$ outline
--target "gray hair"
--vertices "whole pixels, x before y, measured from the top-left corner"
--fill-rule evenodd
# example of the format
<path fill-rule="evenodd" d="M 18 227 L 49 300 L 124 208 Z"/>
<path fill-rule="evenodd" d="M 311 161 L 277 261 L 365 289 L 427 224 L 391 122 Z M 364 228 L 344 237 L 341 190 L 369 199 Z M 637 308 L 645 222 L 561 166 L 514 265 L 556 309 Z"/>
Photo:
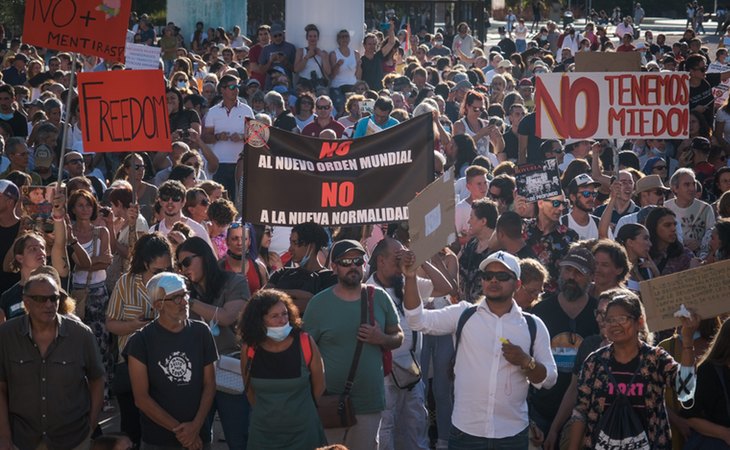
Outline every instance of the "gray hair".
<path fill-rule="evenodd" d="M 278 92 L 274 91 L 270 91 L 264 96 L 264 100 L 265 104 L 271 105 L 279 109 L 284 109 L 284 100 L 282 96 Z"/>
<path fill-rule="evenodd" d="M 680 183 L 681 177 L 687 175 L 685 176 L 690 176 L 695 181 L 695 174 L 693 170 L 688 168 L 678 168 L 673 174 L 670 179 L 670 186 L 673 188 L 678 188 Z"/>

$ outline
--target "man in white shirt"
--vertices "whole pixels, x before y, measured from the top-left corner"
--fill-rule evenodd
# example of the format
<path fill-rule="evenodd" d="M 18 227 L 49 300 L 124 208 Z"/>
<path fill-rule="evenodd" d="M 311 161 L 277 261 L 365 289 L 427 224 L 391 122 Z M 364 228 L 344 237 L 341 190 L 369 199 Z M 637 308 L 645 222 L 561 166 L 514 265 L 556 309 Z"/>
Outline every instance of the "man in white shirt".
<path fill-rule="evenodd" d="M 487 195 L 488 187 L 488 182 L 487 178 L 488 170 L 480 166 L 469 166 L 466 171 L 466 187 L 469 192 L 469 197 L 457 203 L 455 207 L 455 224 L 457 235 L 460 245 L 464 245 L 468 239 L 469 226 L 468 222 L 473 201 L 483 198 Z"/>
<path fill-rule="evenodd" d="M 222 101 L 209 109 L 204 119 L 205 127 L 202 134 L 202 141 L 211 145 L 213 152 L 219 159 L 219 165 L 213 179 L 223 185 L 228 192 L 236 192 L 235 167 L 245 142 L 245 134 L 246 118 L 254 118 L 253 110 L 244 102 L 238 98 L 240 80 L 232 75 L 224 75 L 217 86 L 222 97 Z"/>
<path fill-rule="evenodd" d="M 696 198 L 696 181 L 695 174 L 690 168 L 679 168 L 672 176 L 670 180 L 670 187 L 676 198 L 664 202 L 664 206 L 673 211 L 682 225 L 684 245 L 697 254 L 706 231 L 714 227 L 716 221 L 712 206 Z"/>
<path fill-rule="evenodd" d="M 481 262 L 480 268 L 484 273 L 482 284 L 485 300 L 477 305 L 470 318 L 464 322 L 460 318 L 472 305 L 464 301 L 439 310 L 424 310 L 417 288 L 415 258 L 411 252 L 404 254 L 401 265 L 405 278 L 404 296 L 405 314 L 410 328 L 430 334 L 439 335 L 453 334 L 461 327 L 456 344 L 454 391 L 454 406 L 449 448 L 456 448 L 468 443 L 475 448 L 528 448 L 528 416 L 527 393 L 530 385 L 537 389 L 548 389 L 556 383 L 557 369 L 551 353 L 549 335 L 546 327 L 540 319 L 532 316 L 526 317 L 512 297 L 521 284 L 519 259 L 508 253 L 499 250 Z M 534 321 L 534 341 L 530 326 L 527 320 Z"/>
<path fill-rule="evenodd" d="M 599 224 L 600 218 L 593 214 L 598 193 L 597 189 L 601 183 L 594 181 L 588 174 L 580 174 L 573 179 L 567 186 L 567 193 L 572 206 L 568 214 L 561 218 L 561 223 L 567 226 L 578 233 L 580 239 L 584 240 L 597 239 L 601 238 L 599 230 Z M 607 238 L 614 239 L 609 227 Z"/>
<path fill-rule="evenodd" d="M 211 242 L 208 234 L 204 227 L 193 220 L 187 217 L 182 214 L 182 209 L 185 203 L 185 197 L 186 189 L 179 181 L 173 180 L 168 180 L 159 187 L 158 194 L 158 200 L 161 206 L 161 211 L 163 218 L 160 222 L 151 227 L 149 231 L 154 232 L 158 231 L 164 235 L 168 235 L 175 223 L 180 222 L 184 223 L 192 230 L 194 235 L 199 237 L 205 240 L 214 252 L 216 251 Z"/>

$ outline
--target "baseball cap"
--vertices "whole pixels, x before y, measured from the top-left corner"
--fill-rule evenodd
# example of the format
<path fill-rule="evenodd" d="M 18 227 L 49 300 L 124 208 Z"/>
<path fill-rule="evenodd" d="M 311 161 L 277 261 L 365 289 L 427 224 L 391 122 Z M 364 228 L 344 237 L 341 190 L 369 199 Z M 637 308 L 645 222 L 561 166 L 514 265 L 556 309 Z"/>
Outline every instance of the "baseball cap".
<path fill-rule="evenodd" d="M 531 80 L 527 78 L 524 78 L 520 80 L 518 84 L 518 87 L 532 87 L 533 85 L 533 84 Z"/>
<path fill-rule="evenodd" d="M 468 81 L 468 75 L 462 72 L 458 72 L 460 73 L 456 73 L 452 78 L 452 81 L 456 84 L 463 81 Z"/>
<path fill-rule="evenodd" d="M 47 145 L 42 144 L 35 148 L 34 159 L 35 165 L 38 167 L 47 168 L 51 167 L 53 162 L 53 153 Z"/>
<path fill-rule="evenodd" d="M 709 152 L 711 146 L 710 142 L 706 137 L 699 136 L 692 139 L 691 144 L 691 148 L 699 150 L 705 152 Z"/>
<path fill-rule="evenodd" d="M 286 70 L 282 67 L 277 65 L 270 68 L 268 73 L 277 72 L 281 74 L 286 75 Z"/>
<path fill-rule="evenodd" d="M 20 193 L 18 188 L 12 181 L 2 179 L 0 182 L 0 194 L 3 194 L 17 201 L 20 197 Z"/>
<path fill-rule="evenodd" d="M 279 24 L 273 24 L 271 27 L 270 31 L 272 36 L 279 34 L 284 32 L 284 28 Z"/>
<path fill-rule="evenodd" d="M 599 187 L 600 183 L 592 179 L 592 177 L 587 174 L 579 174 L 574 178 L 570 182 L 567 187 L 567 192 L 577 192 L 578 188 L 582 186 L 591 186 Z"/>
<path fill-rule="evenodd" d="M 393 89 L 396 90 L 401 89 L 407 87 L 414 86 L 409 78 L 405 76 L 400 76 L 393 81 Z"/>
<path fill-rule="evenodd" d="M 14 60 L 17 61 L 22 61 L 26 63 L 29 61 L 28 57 L 25 55 L 21 53 L 17 53 L 14 57 Z"/>
<path fill-rule="evenodd" d="M 509 253 L 502 251 L 498 251 L 491 254 L 479 264 L 480 271 L 484 271 L 488 265 L 494 262 L 498 262 L 514 274 L 517 279 L 520 279 L 521 273 L 519 259 L 515 256 Z"/>
<path fill-rule="evenodd" d="M 246 83 L 245 85 L 248 87 L 249 86 L 255 84 L 260 86 L 261 84 L 258 80 L 254 78 L 250 78 Z"/>
<path fill-rule="evenodd" d="M 513 66 L 510 60 L 504 59 L 506 60 L 502 60 L 497 66 L 497 68 L 510 68 Z"/>
<path fill-rule="evenodd" d="M 457 83 L 451 90 L 451 92 L 455 92 L 461 89 L 469 89 L 473 88 L 473 86 L 471 82 L 467 80 L 462 80 Z"/>
<path fill-rule="evenodd" d="M 568 253 L 559 264 L 560 267 L 570 266 L 578 270 L 584 274 L 590 274 L 594 272 L 595 268 L 595 261 L 592 253 L 587 249 L 580 246 L 569 251 Z"/>
<path fill-rule="evenodd" d="M 153 276 L 146 284 L 146 288 L 151 302 L 163 299 L 177 293 L 183 293 L 187 291 L 187 286 L 184 277 L 178 274 L 169 272 L 164 272 Z"/>
<path fill-rule="evenodd" d="M 586 138 L 580 139 L 570 138 L 565 140 L 565 142 L 564 146 L 566 146 L 582 142 L 587 142 L 592 143 L 596 142 L 595 140 Z"/>
<path fill-rule="evenodd" d="M 363 247 L 358 241 L 345 239 L 335 242 L 332 247 L 330 255 L 330 260 L 335 261 L 339 260 L 343 255 L 350 251 L 358 251 L 364 255 L 366 253 Z"/>
<path fill-rule="evenodd" d="M 666 191 L 671 191 L 668 187 L 664 186 L 660 176 L 655 174 L 651 174 L 643 177 L 636 182 L 635 187 L 635 193 L 638 194 L 642 192 L 648 191 L 656 189 L 660 189 Z"/>

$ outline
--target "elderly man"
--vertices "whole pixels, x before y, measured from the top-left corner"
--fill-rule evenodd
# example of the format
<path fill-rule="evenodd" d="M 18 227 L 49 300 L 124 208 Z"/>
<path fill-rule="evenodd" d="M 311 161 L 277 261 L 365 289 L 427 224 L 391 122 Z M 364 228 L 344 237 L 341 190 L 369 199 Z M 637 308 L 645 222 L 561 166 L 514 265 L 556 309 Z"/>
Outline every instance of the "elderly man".
<path fill-rule="evenodd" d="M 23 305 L 28 314 L 8 321 L 0 327 L 0 449 L 89 449 L 91 432 L 96 426 L 103 402 L 104 369 L 94 335 L 86 325 L 58 313 L 58 306 L 62 295 L 55 279 L 47 274 L 31 276 L 23 287 Z"/>
<path fill-rule="evenodd" d="M 335 132 L 338 139 L 341 138 L 345 129 L 343 125 L 332 117 L 333 107 L 333 103 L 329 96 L 323 95 L 317 98 L 315 102 L 316 114 L 316 120 L 305 126 L 302 131 L 301 134 L 305 136 L 318 137 L 323 130 L 329 129 Z"/>

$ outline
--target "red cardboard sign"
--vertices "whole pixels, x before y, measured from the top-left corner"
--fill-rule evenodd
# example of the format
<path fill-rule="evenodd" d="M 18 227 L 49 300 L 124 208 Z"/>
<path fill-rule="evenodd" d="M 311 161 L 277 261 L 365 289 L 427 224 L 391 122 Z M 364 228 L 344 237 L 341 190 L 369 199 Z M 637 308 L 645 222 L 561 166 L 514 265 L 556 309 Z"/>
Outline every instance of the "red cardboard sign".
<path fill-rule="evenodd" d="M 23 42 L 42 47 L 99 56 L 106 60 L 124 62 L 124 55 L 126 36 L 131 10 L 131 0 L 26 0 L 23 35 Z"/>
<path fill-rule="evenodd" d="M 171 139 L 163 73 L 159 70 L 84 72 L 80 74 L 78 86 L 81 123 L 84 150 L 90 152 L 171 151 Z"/>

